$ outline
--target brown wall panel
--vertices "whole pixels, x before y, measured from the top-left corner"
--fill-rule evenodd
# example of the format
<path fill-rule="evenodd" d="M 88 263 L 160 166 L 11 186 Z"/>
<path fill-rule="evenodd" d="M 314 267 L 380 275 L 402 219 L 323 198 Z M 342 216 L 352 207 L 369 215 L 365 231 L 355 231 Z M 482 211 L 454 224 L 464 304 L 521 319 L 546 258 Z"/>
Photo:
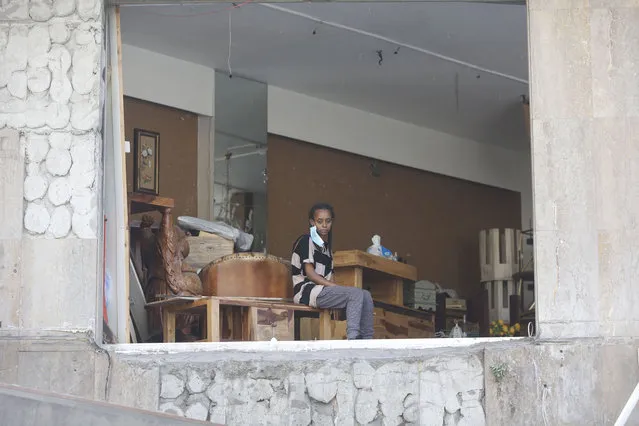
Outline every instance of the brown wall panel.
<path fill-rule="evenodd" d="M 174 219 L 180 215 L 197 216 L 197 134 L 198 120 L 196 114 L 128 97 L 124 97 L 124 115 L 126 140 L 131 142 L 131 153 L 126 155 L 127 186 L 128 191 L 133 191 L 133 158 L 134 128 L 139 128 L 160 133 L 159 163 L 159 191 L 161 196 L 169 197 L 175 199 Z"/>
<path fill-rule="evenodd" d="M 382 236 L 382 244 L 407 259 L 408 263 L 417 266 L 420 279 L 427 279 L 458 290 L 463 297 L 470 297 L 478 291 L 480 275 L 479 264 L 478 233 L 482 228 L 503 227 L 520 228 L 521 220 L 520 197 L 519 193 L 387 163 L 379 162 L 380 177 L 371 175 L 371 159 L 274 135 L 269 135 L 267 160 L 268 174 L 268 249 L 271 254 L 288 258 L 296 237 L 308 229 L 307 220 L 308 208 L 317 201 L 325 201 L 334 205 L 337 217 L 334 227 L 334 250 L 365 249 L 369 246 L 372 235 L 376 233 Z"/>

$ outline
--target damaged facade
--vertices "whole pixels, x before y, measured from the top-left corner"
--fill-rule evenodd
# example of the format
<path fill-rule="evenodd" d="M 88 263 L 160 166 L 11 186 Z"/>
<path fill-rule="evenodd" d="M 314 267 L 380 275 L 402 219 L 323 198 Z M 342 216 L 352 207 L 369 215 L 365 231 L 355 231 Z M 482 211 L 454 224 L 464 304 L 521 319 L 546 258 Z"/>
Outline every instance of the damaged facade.
<path fill-rule="evenodd" d="M 377 342 L 336 343 L 325 347 L 225 344 L 213 349 L 208 345 L 137 348 L 119 345 L 99 346 L 95 343 L 101 307 L 102 202 L 103 149 L 108 142 L 102 125 L 106 90 L 106 15 L 113 10 L 98 0 L 7 0 L 0 5 L 0 381 L 226 424 L 422 424 L 427 425 L 612 424 L 639 378 L 636 337 L 639 333 L 639 312 L 635 308 L 638 252 L 636 172 L 639 168 L 637 86 L 639 3 L 627 1 L 564 2 L 537 0 L 528 3 L 530 48 L 537 287 L 539 337 L 520 341 L 496 342 L 474 339 L 468 347 L 429 348 L 425 342 L 394 344 L 382 350 Z"/>

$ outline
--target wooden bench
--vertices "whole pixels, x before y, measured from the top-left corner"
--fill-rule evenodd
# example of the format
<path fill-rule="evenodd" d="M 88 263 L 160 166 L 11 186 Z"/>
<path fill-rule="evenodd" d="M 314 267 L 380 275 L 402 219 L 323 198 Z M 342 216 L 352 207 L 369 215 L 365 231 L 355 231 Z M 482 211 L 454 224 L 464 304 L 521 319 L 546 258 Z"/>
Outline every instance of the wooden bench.
<path fill-rule="evenodd" d="M 294 336 L 295 312 L 318 313 L 320 326 L 319 337 L 323 340 L 328 340 L 332 338 L 331 331 L 331 315 L 334 310 L 323 310 L 299 304 L 295 304 L 285 299 L 269 299 L 238 297 L 202 297 L 174 297 L 164 300 L 148 303 L 146 308 L 161 308 L 163 323 L 163 341 L 167 343 L 175 342 L 175 327 L 177 314 L 202 314 L 205 319 L 203 326 L 205 338 L 200 341 L 215 342 L 227 340 L 270 340 L 273 336 L 279 340 L 293 340 Z"/>

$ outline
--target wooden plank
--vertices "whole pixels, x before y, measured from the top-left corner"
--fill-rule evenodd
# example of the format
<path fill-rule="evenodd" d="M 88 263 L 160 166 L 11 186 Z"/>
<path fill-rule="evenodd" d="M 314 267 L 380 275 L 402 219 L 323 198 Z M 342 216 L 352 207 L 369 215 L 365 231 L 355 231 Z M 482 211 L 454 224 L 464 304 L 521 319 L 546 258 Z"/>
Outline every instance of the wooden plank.
<path fill-rule="evenodd" d="M 162 313 L 163 319 L 163 341 L 166 343 L 175 343 L 175 337 L 176 329 L 175 331 L 176 321 L 176 317 L 175 312 L 168 309 L 164 309 Z"/>
<path fill-rule="evenodd" d="M 148 307 L 166 307 L 174 305 L 179 305 L 188 303 L 196 301 L 202 298 L 197 296 L 189 297 L 177 296 L 175 297 L 167 298 L 167 299 L 150 302 L 145 305 Z"/>
<path fill-rule="evenodd" d="M 232 306 L 246 306 L 267 307 L 279 309 L 290 309 L 298 311 L 313 312 L 321 312 L 321 309 L 311 307 L 306 305 L 284 302 L 270 302 L 265 299 L 238 297 L 217 297 L 195 296 L 177 296 L 166 299 L 148 303 L 146 307 L 171 307 L 174 309 L 184 310 L 206 305 L 206 299 L 217 299 L 221 305 Z M 179 305 L 190 305 L 186 307 Z"/>
<path fill-rule="evenodd" d="M 128 192 L 127 194 L 129 202 L 136 204 L 138 208 L 149 208 L 147 211 L 156 209 L 161 211 L 166 208 L 174 208 L 175 204 L 174 199 L 150 194 L 135 192 Z"/>
<path fill-rule="evenodd" d="M 207 314 L 206 312 L 207 320 L 207 340 L 210 342 L 220 342 L 220 305 L 218 300 L 213 298 L 206 299 Z"/>
<path fill-rule="evenodd" d="M 150 336 L 148 321 L 148 313 L 145 308 L 146 304 L 145 296 L 132 259 L 130 259 L 129 268 L 130 285 L 132 286 L 129 291 L 131 296 L 130 307 L 130 319 L 135 325 L 141 341 L 143 342 L 147 341 Z M 133 328 L 129 331 L 133 332 Z"/>
<path fill-rule="evenodd" d="M 116 186 L 119 182 L 122 198 L 127 190 L 126 167 L 123 167 L 126 163 L 125 140 L 123 90 L 122 55 L 121 29 L 120 8 L 116 7 L 114 13 L 115 17 L 115 27 L 114 29 L 116 41 L 117 71 L 117 79 L 118 83 L 117 92 L 117 99 L 113 99 L 112 102 L 118 102 L 119 135 L 120 141 L 119 154 L 122 167 L 120 169 L 120 180 L 116 182 Z M 118 299 L 124 299 L 119 301 L 122 307 L 117 308 L 121 312 L 118 316 L 118 323 L 123 320 L 123 325 L 118 327 L 118 332 L 123 331 L 125 336 L 118 336 L 120 341 L 129 341 L 131 331 L 129 328 L 129 319 L 130 315 L 129 306 L 129 274 L 125 272 L 119 277 L 122 281 L 123 288 L 118 293 Z M 127 259 L 129 258 L 129 233 L 125 231 L 128 229 L 128 220 L 126 200 L 122 200 L 122 216 L 123 244 L 122 251 L 117 251 L 118 255 L 118 266 L 126 270 Z"/>
<path fill-rule="evenodd" d="M 188 256 L 184 261 L 195 268 L 203 268 L 211 262 L 227 255 L 233 254 L 234 250 L 234 245 L 233 241 L 224 238 L 216 235 L 203 232 L 200 232 L 199 236 L 192 236 L 186 237 L 190 247 L 190 251 Z"/>
<path fill-rule="evenodd" d="M 426 320 L 430 320 L 434 317 L 434 313 L 430 313 L 425 311 L 409 308 L 404 306 L 396 305 L 374 300 L 374 306 L 381 309 L 395 313 Z"/>
<path fill-rule="evenodd" d="M 305 305 L 292 303 L 278 302 L 269 302 L 264 300 L 244 298 L 239 298 L 221 297 L 217 298 L 222 305 L 237 306 L 243 306 L 264 307 L 276 309 L 290 309 L 298 311 L 315 312 L 320 312 L 323 310 Z"/>
<path fill-rule="evenodd" d="M 416 281 L 417 279 L 417 269 L 413 266 L 398 262 L 378 256 L 375 256 L 359 250 L 351 250 L 347 251 L 341 251 L 335 252 L 333 260 L 335 269 L 339 268 L 353 266 L 358 266 L 388 274 L 394 276 Z"/>

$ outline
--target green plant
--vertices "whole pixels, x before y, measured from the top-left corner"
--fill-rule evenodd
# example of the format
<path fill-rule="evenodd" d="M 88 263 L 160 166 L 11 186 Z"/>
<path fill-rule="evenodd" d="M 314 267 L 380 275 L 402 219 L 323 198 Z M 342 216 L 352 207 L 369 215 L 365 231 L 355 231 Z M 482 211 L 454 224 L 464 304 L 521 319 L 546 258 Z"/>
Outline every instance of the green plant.
<path fill-rule="evenodd" d="M 506 376 L 508 372 L 508 368 L 507 364 L 503 363 L 498 363 L 490 366 L 490 369 L 495 379 L 495 381 L 499 383 Z"/>

